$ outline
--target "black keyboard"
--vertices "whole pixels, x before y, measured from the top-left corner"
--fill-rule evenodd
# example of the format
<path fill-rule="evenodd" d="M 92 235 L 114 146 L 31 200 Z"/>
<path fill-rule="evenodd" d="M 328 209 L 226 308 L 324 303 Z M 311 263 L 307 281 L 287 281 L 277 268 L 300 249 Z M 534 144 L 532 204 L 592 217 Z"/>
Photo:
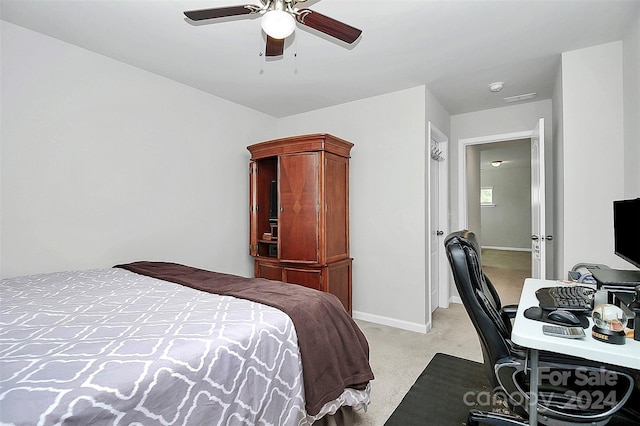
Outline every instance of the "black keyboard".
<path fill-rule="evenodd" d="M 571 285 L 573 286 L 566 286 L 548 287 L 542 288 L 536 291 L 536 295 L 538 299 L 540 308 L 550 311 L 560 309 L 577 312 L 590 312 L 593 308 L 593 301 L 596 290 L 585 286 Z"/>

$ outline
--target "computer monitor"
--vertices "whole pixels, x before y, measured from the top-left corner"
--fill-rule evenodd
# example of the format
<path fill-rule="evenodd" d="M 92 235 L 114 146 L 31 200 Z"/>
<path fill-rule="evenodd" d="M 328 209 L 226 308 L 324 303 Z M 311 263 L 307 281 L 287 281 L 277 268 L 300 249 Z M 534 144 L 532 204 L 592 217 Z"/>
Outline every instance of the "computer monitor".
<path fill-rule="evenodd" d="M 640 268 L 640 198 L 635 199 L 614 201 L 613 205 L 614 239 L 614 253 L 618 256 L 637 267 Z"/>

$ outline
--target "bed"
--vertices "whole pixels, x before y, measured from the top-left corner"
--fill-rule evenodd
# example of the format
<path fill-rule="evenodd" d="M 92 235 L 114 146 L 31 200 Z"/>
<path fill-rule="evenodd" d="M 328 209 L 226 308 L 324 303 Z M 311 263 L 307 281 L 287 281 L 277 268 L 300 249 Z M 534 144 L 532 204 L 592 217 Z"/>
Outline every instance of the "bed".
<path fill-rule="evenodd" d="M 306 425 L 336 422 L 333 416 L 344 416 L 345 410 L 365 410 L 368 404 L 373 375 L 368 362 L 368 343 L 335 296 L 302 287 L 263 279 L 251 279 L 163 262 L 136 262 L 105 269 L 40 274 L 2 280 L 0 326 L 0 424 L 37 425 Z"/>

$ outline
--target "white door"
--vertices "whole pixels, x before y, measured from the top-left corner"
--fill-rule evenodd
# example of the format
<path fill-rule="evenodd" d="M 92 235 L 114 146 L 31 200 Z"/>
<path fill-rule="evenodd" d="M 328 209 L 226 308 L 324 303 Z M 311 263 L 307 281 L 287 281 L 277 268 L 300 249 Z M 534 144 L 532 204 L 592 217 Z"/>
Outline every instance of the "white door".
<path fill-rule="evenodd" d="M 439 193 L 438 189 L 439 179 L 439 160 L 432 158 L 430 160 L 431 167 L 430 174 L 430 194 L 429 213 L 431 221 L 430 238 L 430 251 L 429 255 L 430 259 L 429 265 L 430 277 L 430 309 L 432 313 L 439 305 L 439 270 L 440 236 L 444 233 L 439 228 Z M 437 146 L 437 142 L 431 141 L 432 146 Z"/>
<path fill-rule="evenodd" d="M 427 296 L 427 325 L 431 325 L 431 314 L 437 307 L 448 307 L 449 293 L 449 286 L 446 254 L 444 250 L 443 241 L 448 229 L 448 188 L 447 167 L 448 141 L 447 137 L 429 122 L 428 126 L 429 156 L 427 160 L 427 170 L 429 194 L 429 200 L 427 218 L 427 269 L 428 273 L 426 290 Z"/>
<path fill-rule="evenodd" d="M 545 206 L 545 180 L 544 119 L 540 118 L 533 132 L 531 140 L 531 198 L 532 220 L 532 277 L 543 279 L 546 277 L 546 251 Z"/>

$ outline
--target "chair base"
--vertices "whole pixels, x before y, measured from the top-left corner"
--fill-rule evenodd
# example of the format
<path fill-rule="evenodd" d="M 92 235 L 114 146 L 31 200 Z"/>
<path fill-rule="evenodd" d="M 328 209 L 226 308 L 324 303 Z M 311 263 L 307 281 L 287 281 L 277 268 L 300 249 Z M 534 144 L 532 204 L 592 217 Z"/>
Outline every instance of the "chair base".
<path fill-rule="evenodd" d="M 493 425 L 498 426 L 508 426 L 512 425 L 527 426 L 530 424 L 524 419 L 499 413 L 485 412 L 478 410 L 470 410 L 467 422 L 467 426 Z"/>
<path fill-rule="evenodd" d="M 529 426 L 528 420 L 519 417 L 493 412 L 485 412 L 473 409 L 475 410 L 470 410 L 466 425 L 471 426 L 491 425 L 496 426 Z M 609 419 L 598 422 L 578 423 L 567 423 L 566 421 L 544 418 L 546 419 L 539 419 L 539 423 L 548 426 L 561 426 L 578 425 L 603 426 L 608 423 Z"/>

